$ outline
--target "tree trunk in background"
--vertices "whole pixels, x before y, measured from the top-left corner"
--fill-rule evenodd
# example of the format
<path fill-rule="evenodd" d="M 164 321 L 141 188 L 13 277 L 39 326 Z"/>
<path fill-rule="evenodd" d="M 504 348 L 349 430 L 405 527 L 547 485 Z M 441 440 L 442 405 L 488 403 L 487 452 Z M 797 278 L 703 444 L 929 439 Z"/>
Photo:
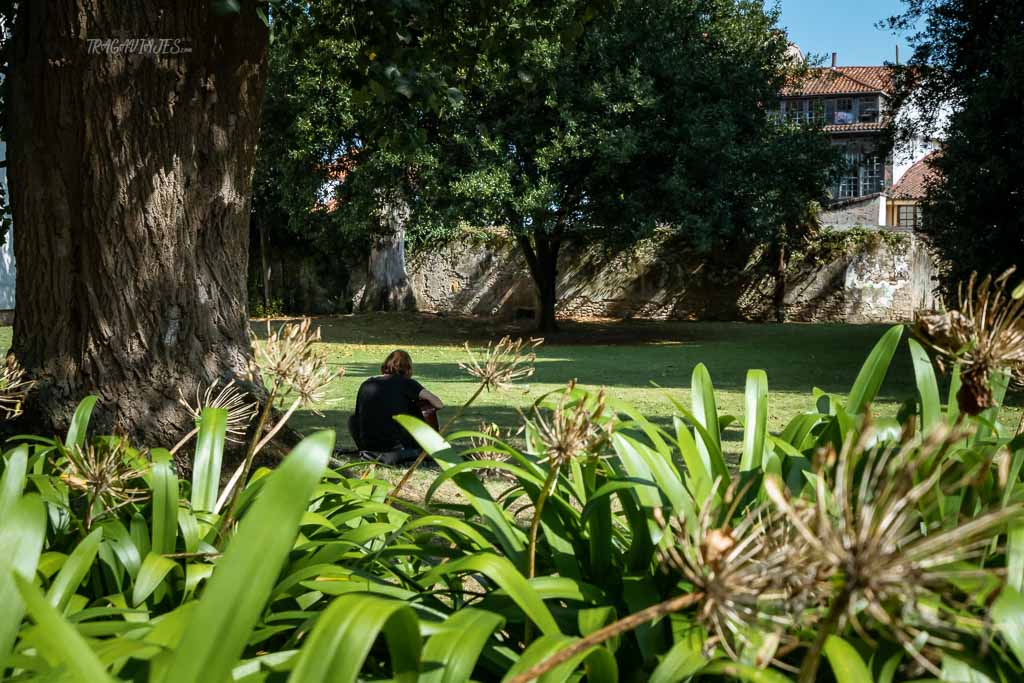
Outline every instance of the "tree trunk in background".
<path fill-rule="evenodd" d="M 392 198 L 385 202 L 382 211 L 381 234 L 374 237 L 369 256 L 366 286 L 358 307 L 359 311 L 392 311 L 415 310 L 415 299 L 409 284 L 405 264 L 405 245 L 406 225 L 409 215 L 408 205 L 402 198 Z"/>
<path fill-rule="evenodd" d="M 539 307 L 537 319 L 538 331 L 546 333 L 559 331 L 556 316 L 557 294 L 557 262 L 561 244 L 560 239 L 547 236 L 535 235 L 532 240 L 527 236 L 518 235 L 516 239 L 524 255 L 537 290 Z"/>
<path fill-rule="evenodd" d="M 8 87 L 8 157 L 18 276 L 13 352 L 39 382 L 25 406 L 28 424 L 44 433 L 63 433 L 77 403 L 88 394 L 100 395 L 92 426 L 100 432 L 122 431 L 143 444 L 171 445 L 185 431 L 189 417 L 176 403 L 179 388 L 187 396 L 212 379 L 242 376 L 251 357 L 246 306 L 251 179 L 261 116 L 268 32 L 251 1 L 243 1 L 241 12 L 214 17 L 208 2 L 137 0 L 50 0 L 21 3 L 13 36 Z M 91 53 L 89 39 L 180 39 L 180 54 Z"/>
<path fill-rule="evenodd" d="M 785 243 L 781 237 L 780 237 L 776 244 L 776 259 L 774 279 L 773 304 L 776 323 L 784 323 L 786 320 L 785 300 L 786 290 L 786 281 L 787 257 Z"/>
<path fill-rule="evenodd" d="M 260 221 L 259 230 L 260 244 L 261 274 L 263 295 L 264 315 L 269 318 L 271 313 L 270 300 L 270 285 L 271 269 L 266 256 L 266 233 L 264 221 Z"/>

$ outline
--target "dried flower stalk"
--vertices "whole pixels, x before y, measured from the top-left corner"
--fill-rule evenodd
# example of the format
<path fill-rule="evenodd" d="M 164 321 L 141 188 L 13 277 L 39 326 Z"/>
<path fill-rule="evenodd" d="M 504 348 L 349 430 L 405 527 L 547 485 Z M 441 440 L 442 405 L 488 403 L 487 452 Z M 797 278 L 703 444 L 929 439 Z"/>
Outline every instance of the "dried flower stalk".
<path fill-rule="evenodd" d="M 967 284 L 958 289 L 959 310 L 932 313 L 919 316 L 915 326 L 915 333 L 935 354 L 941 369 L 945 360 L 960 364 L 962 385 L 957 395 L 961 411 L 969 415 L 976 415 L 995 404 L 989 379 L 993 371 L 1007 372 L 1016 383 L 1024 384 L 1024 296 L 1017 296 L 1020 286 L 1011 293 L 1007 291 L 1009 279 L 1016 270 L 1011 268 L 995 279 L 988 275 L 978 284 L 976 273 L 971 276 Z"/>

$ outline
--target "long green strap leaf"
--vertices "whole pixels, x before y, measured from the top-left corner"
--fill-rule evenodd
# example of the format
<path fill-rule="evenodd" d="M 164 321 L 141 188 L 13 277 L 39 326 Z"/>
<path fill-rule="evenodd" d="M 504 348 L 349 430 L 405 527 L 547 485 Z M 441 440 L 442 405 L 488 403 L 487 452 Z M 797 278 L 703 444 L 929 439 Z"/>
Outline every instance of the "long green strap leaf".
<path fill-rule="evenodd" d="M 173 560 L 151 552 L 146 557 L 142 563 L 134 584 L 132 594 L 132 606 L 139 606 L 154 592 L 168 574 L 178 566 Z"/>
<path fill-rule="evenodd" d="M 103 535 L 102 527 L 97 527 L 86 538 L 79 542 L 65 562 L 60 571 L 52 583 L 46 595 L 48 601 L 53 607 L 62 612 L 82 581 L 88 573 L 94 563 Z"/>
<path fill-rule="evenodd" d="M 508 559 L 491 553 L 479 553 L 448 562 L 437 567 L 423 577 L 420 581 L 421 585 L 428 586 L 438 581 L 442 576 L 462 572 L 476 572 L 486 576 L 507 592 L 509 596 L 520 608 L 539 628 L 544 634 L 560 634 L 558 626 L 546 605 L 524 576 L 518 572 Z"/>
<path fill-rule="evenodd" d="M 267 477 L 267 481 L 242 519 L 237 532 L 219 561 L 193 614 L 191 622 L 164 677 L 167 682 L 190 681 L 221 681 L 226 679 L 242 653 L 297 535 L 299 525 L 312 493 L 323 474 L 334 445 L 334 432 L 321 431 L 301 441 L 276 470 Z"/>
<path fill-rule="evenodd" d="M 903 325 L 897 325 L 887 331 L 872 350 L 860 371 L 850 391 L 846 404 L 846 412 L 851 415 L 856 415 L 862 412 L 868 405 L 874 401 L 880 389 L 903 334 Z"/>
<path fill-rule="evenodd" d="M 691 403 L 693 414 L 704 429 L 704 433 L 699 432 L 695 434 L 696 443 L 701 456 L 706 464 L 709 476 L 713 476 L 711 461 L 711 452 L 721 452 L 720 425 L 714 389 L 709 372 L 704 364 L 701 363 L 694 367 L 691 377 Z M 705 443 L 705 435 L 710 440 L 712 444 Z"/>
<path fill-rule="evenodd" d="M 171 454 L 165 449 L 154 449 L 152 453 L 151 479 L 152 495 L 152 534 L 151 549 L 153 553 L 163 554 L 174 553 L 177 536 L 178 481 L 171 464 Z"/>
<path fill-rule="evenodd" d="M 930 358 L 925 350 L 916 339 L 908 339 L 914 368 L 914 372 L 921 404 L 921 431 L 925 434 L 929 433 L 941 419 L 941 401 L 935 372 Z"/>
<path fill-rule="evenodd" d="M 749 370 L 747 374 L 745 396 L 745 421 L 743 447 L 739 469 L 743 471 L 761 469 L 767 432 L 768 393 L 767 374 L 762 370 Z"/>
<path fill-rule="evenodd" d="M 213 511 L 217 499 L 221 474 L 221 465 L 226 433 L 227 410 L 219 408 L 206 408 L 202 412 L 199 424 L 193 471 L 191 502 L 194 511 Z"/>
<path fill-rule="evenodd" d="M 339 597 L 321 614 L 308 639 L 301 649 L 298 661 L 288 680 L 292 683 L 354 683 L 358 678 L 366 658 L 378 635 L 383 631 L 387 640 L 394 681 L 410 683 L 418 679 L 421 644 L 418 619 L 413 609 L 403 602 L 367 594 L 351 594 Z"/>
<path fill-rule="evenodd" d="M 1024 595 L 1013 587 L 1005 586 L 991 609 L 991 617 L 997 629 L 1013 651 L 1019 661 L 1024 661 Z"/>
<path fill-rule="evenodd" d="M 11 507 L 7 515 L 0 519 L 0 660 L 4 659 L 12 650 L 24 614 L 25 606 L 15 583 L 15 576 L 30 578 L 35 574 L 43 544 L 46 527 L 46 514 L 43 502 L 36 494 L 30 494 L 19 499 Z"/>
<path fill-rule="evenodd" d="M 25 443 L 13 450 L 7 458 L 3 474 L 0 478 L 0 520 L 4 520 L 14 505 L 21 497 L 25 487 L 27 466 L 28 447 Z"/>
<path fill-rule="evenodd" d="M 870 671 L 856 650 L 846 641 L 834 635 L 828 637 L 824 646 L 824 653 L 828 660 L 837 683 L 871 683 L 873 679 Z"/>
<path fill-rule="evenodd" d="M 459 683 L 470 680 L 480 654 L 492 634 L 503 625 L 505 620 L 501 615 L 481 609 L 465 608 L 454 614 L 445 621 L 440 631 L 436 632 L 428 639 L 423 651 L 424 672 L 420 679 L 421 683 Z"/>
<path fill-rule="evenodd" d="M 60 660 L 72 679 L 84 683 L 101 683 L 114 680 L 108 675 L 99 658 L 73 626 L 63 618 L 57 610 L 47 602 L 36 586 L 20 576 L 15 575 L 14 579 L 19 593 L 28 611 L 39 627 L 37 636 L 46 647 L 46 652 Z"/>
<path fill-rule="evenodd" d="M 604 646 L 594 646 L 578 653 L 570 659 L 558 665 L 538 679 L 539 683 L 562 683 L 575 678 L 576 671 L 582 663 L 586 663 L 586 681 L 593 683 L 604 681 L 612 683 L 618 679 L 617 666 L 614 657 Z M 520 656 L 516 662 L 506 673 L 501 681 L 509 681 L 517 675 L 526 671 L 579 640 L 579 638 L 558 634 L 547 634 L 534 641 Z"/>
<path fill-rule="evenodd" d="M 80 447 L 84 445 L 86 440 L 88 424 L 94 407 L 98 399 L 98 396 L 88 396 L 80 402 L 72 418 L 65 440 L 65 447 L 71 449 L 77 446 Z"/>

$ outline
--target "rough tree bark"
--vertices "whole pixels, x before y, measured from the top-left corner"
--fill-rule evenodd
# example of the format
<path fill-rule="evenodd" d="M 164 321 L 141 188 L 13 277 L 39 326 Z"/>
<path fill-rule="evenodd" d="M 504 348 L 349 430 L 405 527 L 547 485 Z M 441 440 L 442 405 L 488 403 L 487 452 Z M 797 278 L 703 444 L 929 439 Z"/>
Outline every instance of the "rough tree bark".
<path fill-rule="evenodd" d="M 373 238 L 369 255 L 366 286 L 358 307 L 359 311 L 399 311 L 415 309 L 415 299 L 408 280 L 405 258 L 405 247 L 406 225 L 410 213 L 408 205 L 401 197 L 391 197 L 382 203 L 380 234 Z"/>
<path fill-rule="evenodd" d="M 524 255 L 532 278 L 537 289 L 539 310 L 537 319 L 538 331 L 546 333 L 558 331 L 556 315 L 557 293 L 558 257 L 562 242 L 559 237 L 544 235 L 535 235 L 531 237 L 524 235 L 516 235 L 517 242 Z"/>
<path fill-rule="evenodd" d="M 10 55 L 8 149 L 18 293 L 13 352 L 40 382 L 24 407 L 33 427 L 60 434 L 80 399 L 94 393 L 102 398 L 93 420 L 97 430 L 124 432 L 146 444 L 170 444 L 181 434 L 188 417 L 176 404 L 179 388 L 187 395 L 208 381 L 244 374 L 251 353 L 245 300 L 251 179 L 261 115 L 268 33 L 251 0 L 243 0 L 241 12 L 215 17 L 207 0 L 52 0 L 20 3 Z M 125 39 L 171 40 L 156 44 L 180 53 L 140 54 Z M 89 40 L 110 38 L 120 41 L 105 47 Z"/>

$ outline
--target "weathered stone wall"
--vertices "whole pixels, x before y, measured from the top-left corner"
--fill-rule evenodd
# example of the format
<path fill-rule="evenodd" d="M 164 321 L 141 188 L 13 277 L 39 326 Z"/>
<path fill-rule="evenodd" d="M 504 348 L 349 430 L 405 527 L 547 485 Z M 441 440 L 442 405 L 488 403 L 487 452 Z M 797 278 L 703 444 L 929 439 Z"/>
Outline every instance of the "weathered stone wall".
<path fill-rule="evenodd" d="M 823 209 L 820 216 L 821 224 L 834 229 L 845 229 L 863 227 L 873 227 L 881 225 L 880 219 L 884 221 L 885 209 L 885 197 L 880 194 L 836 202 Z"/>
<path fill-rule="evenodd" d="M 706 255 L 699 256 L 686 249 L 650 240 L 631 250 L 610 254 L 598 249 L 564 250 L 560 262 L 558 315 L 573 317 L 588 317 L 759 320 L 773 318 L 773 280 L 756 254 L 745 263 L 709 263 Z M 934 271 L 928 248 L 915 235 L 887 233 L 885 239 L 872 237 L 864 231 L 855 240 L 851 235 L 822 254 L 809 254 L 793 260 L 787 277 L 786 312 L 789 320 L 867 322 L 910 320 L 918 309 L 931 307 Z M 483 242 L 459 241 L 443 248 L 412 254 L 407 267 L 418 308 L 424 311 L 509 317 L 528 315 L 535 310 L 535 291 L 524 261 L 514 245 L 500 238 Z"/>

